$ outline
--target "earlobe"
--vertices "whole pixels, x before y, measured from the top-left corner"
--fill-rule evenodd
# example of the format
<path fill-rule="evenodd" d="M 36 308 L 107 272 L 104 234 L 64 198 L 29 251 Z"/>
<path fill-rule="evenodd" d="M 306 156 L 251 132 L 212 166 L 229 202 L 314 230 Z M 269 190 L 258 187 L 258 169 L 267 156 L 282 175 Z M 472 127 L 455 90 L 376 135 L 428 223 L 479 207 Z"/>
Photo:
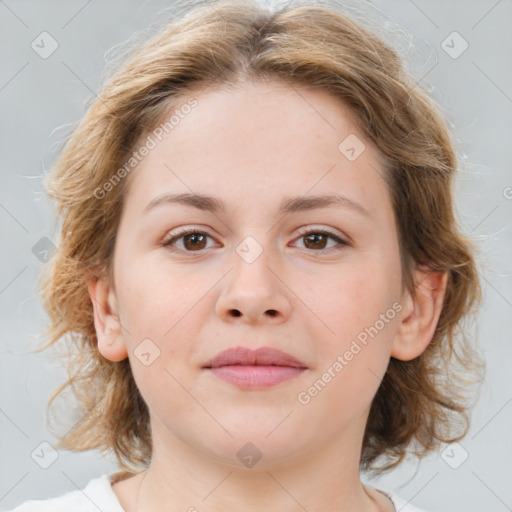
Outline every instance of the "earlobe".
<path fill-rule="evenodd" d="M 119 318 L 115 293 L 113 288 L 109 283 L 107 279 L 102 277 L 93 279 L 88 282 L 88 289 L 93 307 L 94 318 L 94 322 L 98 343 L 98 351 L 107 359 L 114 361 L 120 361 L 124 359 L 128 356 L 127 350 Z"/>
<path fill-rule="evenodd" d="M 415 289 L 413 294 L 406 290 L 402 299 L 403 308 L 400 323 L 392 346 L 391 355 L 397 359 L 407 361 L 419 356 L 425 350 L 432 339 L 436 330 L 441 312 L 446 288 L 448 275 L 446 271 L 433 271 L 424 267 L 415 271 Z"/>

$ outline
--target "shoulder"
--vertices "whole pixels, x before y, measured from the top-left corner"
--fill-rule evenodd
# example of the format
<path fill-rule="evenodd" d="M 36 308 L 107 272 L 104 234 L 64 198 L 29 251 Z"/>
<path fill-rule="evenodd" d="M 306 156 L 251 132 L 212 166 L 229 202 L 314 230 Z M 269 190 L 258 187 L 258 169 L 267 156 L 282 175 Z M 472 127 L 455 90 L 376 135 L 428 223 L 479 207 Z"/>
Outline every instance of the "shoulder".
<path fill-rule="evenodd" d="M 39 500 L 29 500 L 8 512 L 98 512 L 99 509 L 103 512 L 124 512 L 111 487 L 111 476 L 106 474 L 90 481 L 85 488 L 73 491 L 54 498 Z"/>

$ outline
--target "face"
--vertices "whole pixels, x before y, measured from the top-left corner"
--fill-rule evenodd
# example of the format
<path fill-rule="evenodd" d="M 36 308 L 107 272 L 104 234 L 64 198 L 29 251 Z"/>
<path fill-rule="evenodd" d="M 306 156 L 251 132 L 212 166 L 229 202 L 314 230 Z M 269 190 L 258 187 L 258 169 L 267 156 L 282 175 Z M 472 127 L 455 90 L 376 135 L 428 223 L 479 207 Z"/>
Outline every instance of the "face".
<path fill-rule="evenodd" d="M 355 127 L 344 104 L 325 92 L 272 82 L 240 85 L 236 90 L 210 90 L 194 95 L 198 103 L 146 157 L 131 174 L 114 253 L 113 305 L 121 325 L 120 342 L 129 358 L 135 380 L 150 410 L 154 438 L 160 442 L 181 442 L 210 459 L 241 466 L 236 454 L 249 441 L 263 454 L 259 467 L 308 456 L 341 443 L 349 449 L 361 442 L 369 408 L 390 359 L 404 312 L 398 240 L 391 202 L 376 148 Z M 243 365 L 205 368 L 206 364 L 224 350 L 238 347 L 260 367 Z M 263 347 L 276 349 L 291 356 L 301 364 L 292 368 L 289 361 L 270 368 L 262 350 L 255 356 L 250 351 Z"/>

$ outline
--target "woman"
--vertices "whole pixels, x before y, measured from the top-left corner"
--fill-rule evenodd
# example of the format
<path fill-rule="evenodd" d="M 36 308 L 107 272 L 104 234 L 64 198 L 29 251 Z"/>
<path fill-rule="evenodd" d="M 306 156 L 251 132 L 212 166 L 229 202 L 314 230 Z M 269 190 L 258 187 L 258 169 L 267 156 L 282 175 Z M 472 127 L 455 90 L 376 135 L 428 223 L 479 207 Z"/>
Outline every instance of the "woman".
<path fill-rule="evenodd" d="M 465 360 L 459 357 L 455 332 L 480 298 L 472 247 L 454 223 L 450 185 L 457 167 L 451 137 L 433 101 L 415 85 L 395 50 L 339 10 L 302 3 L 273 11 L 251 3 L 231 1 L 191 9 L 138 48 L 105 84 L 98 97 L 68 141 L 47 183 L 48 194 L 57 202 L 62 222 L 61 241 L 45 277 L 43 295 L 51 321 L 48 347 L 67 335 L 76 348 L 70 354 L 71 378 L 56 394 L 71 385 L 86 413 L 58 446 L 74 450 L 113 450 L 123 471 L 92 480 L 86 489 L 46 501 L 28 501 L 17 512 L 66 509 L 115 511 L 194 510 L 419 511 L 396 495 L 361 483 L 360 471 L 382 473 L 398 465 L 410 450 L 420 456 L 464 436 L 469 426 L 467 397 L 462 393 L 462 372 L 477 369 L 478 359 L 467 344 Z"/>

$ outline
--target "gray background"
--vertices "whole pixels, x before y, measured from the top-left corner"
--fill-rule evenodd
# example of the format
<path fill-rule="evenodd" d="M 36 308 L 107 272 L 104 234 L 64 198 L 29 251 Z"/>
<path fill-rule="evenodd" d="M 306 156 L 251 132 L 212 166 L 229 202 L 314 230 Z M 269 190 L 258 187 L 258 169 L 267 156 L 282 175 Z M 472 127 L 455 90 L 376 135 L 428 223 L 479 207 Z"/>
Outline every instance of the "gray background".
<path fill-rule="evenodd" d="M 21 354 L 34 348 L 46 320 L 34 286 L 44 263 L 33 254 L 33 247 L 44 237 L 55 240 L 52 209 L 41 191 L 41 177 L 54 163 L 57 145 L 83 113 L 85 101 L 97 90 L 103 71 L 105 51 L 153 23 L 161 21 L 169 1 L 17 1 L 0 1 L 0 81 L 1 157 L 0 217 L 2 240 L 0 275 L 1 346 L 0 461 L 0 508 L 6 510 L 29 498 L 49 497 L 84 486 L 90 479 L 115 469 L 113 461 L 103 460 L 99 454 L 59 452 L 57 460 L 47 469 L 42 469 L 30 456 L 43 441 L 55 443 L 46 426 L 45 405 L 52 391 L 63 381 L 64 373 L 47 354 Z M 369 483 L 393 491 L 420 508 L 440 511 L 499 511 L 512 510 L 512 387 L 510 378 L 512 317 L 511 255 L 512 181 L 511 163 L 512 75 L 510 66 L 512 7 L 511 0 L 453 1 L 397 0 L 374 3 L 373 12 L 406 43 L 410 36 L 409 65 L 421 82 L 427 84 L 454 124 L 462 159 L 456 194 L 460 224 L 481 247 L 484 305 L 478 320 L 479 343 L 487 361 L 487 378 L 474 414 L 471 431 L 455 450 L 430 456 L 418 466 L 412 461 L 386 476 Z M 467 50 L 455 60 L 440 45 L 455 30 L 470 44 Z M 43 59 L 30 45 L 45 30 L 59 43 L 56 52 Z M 467 451 L 468 457 L 456 470 L 449 466 L 459 464 Z"/>

